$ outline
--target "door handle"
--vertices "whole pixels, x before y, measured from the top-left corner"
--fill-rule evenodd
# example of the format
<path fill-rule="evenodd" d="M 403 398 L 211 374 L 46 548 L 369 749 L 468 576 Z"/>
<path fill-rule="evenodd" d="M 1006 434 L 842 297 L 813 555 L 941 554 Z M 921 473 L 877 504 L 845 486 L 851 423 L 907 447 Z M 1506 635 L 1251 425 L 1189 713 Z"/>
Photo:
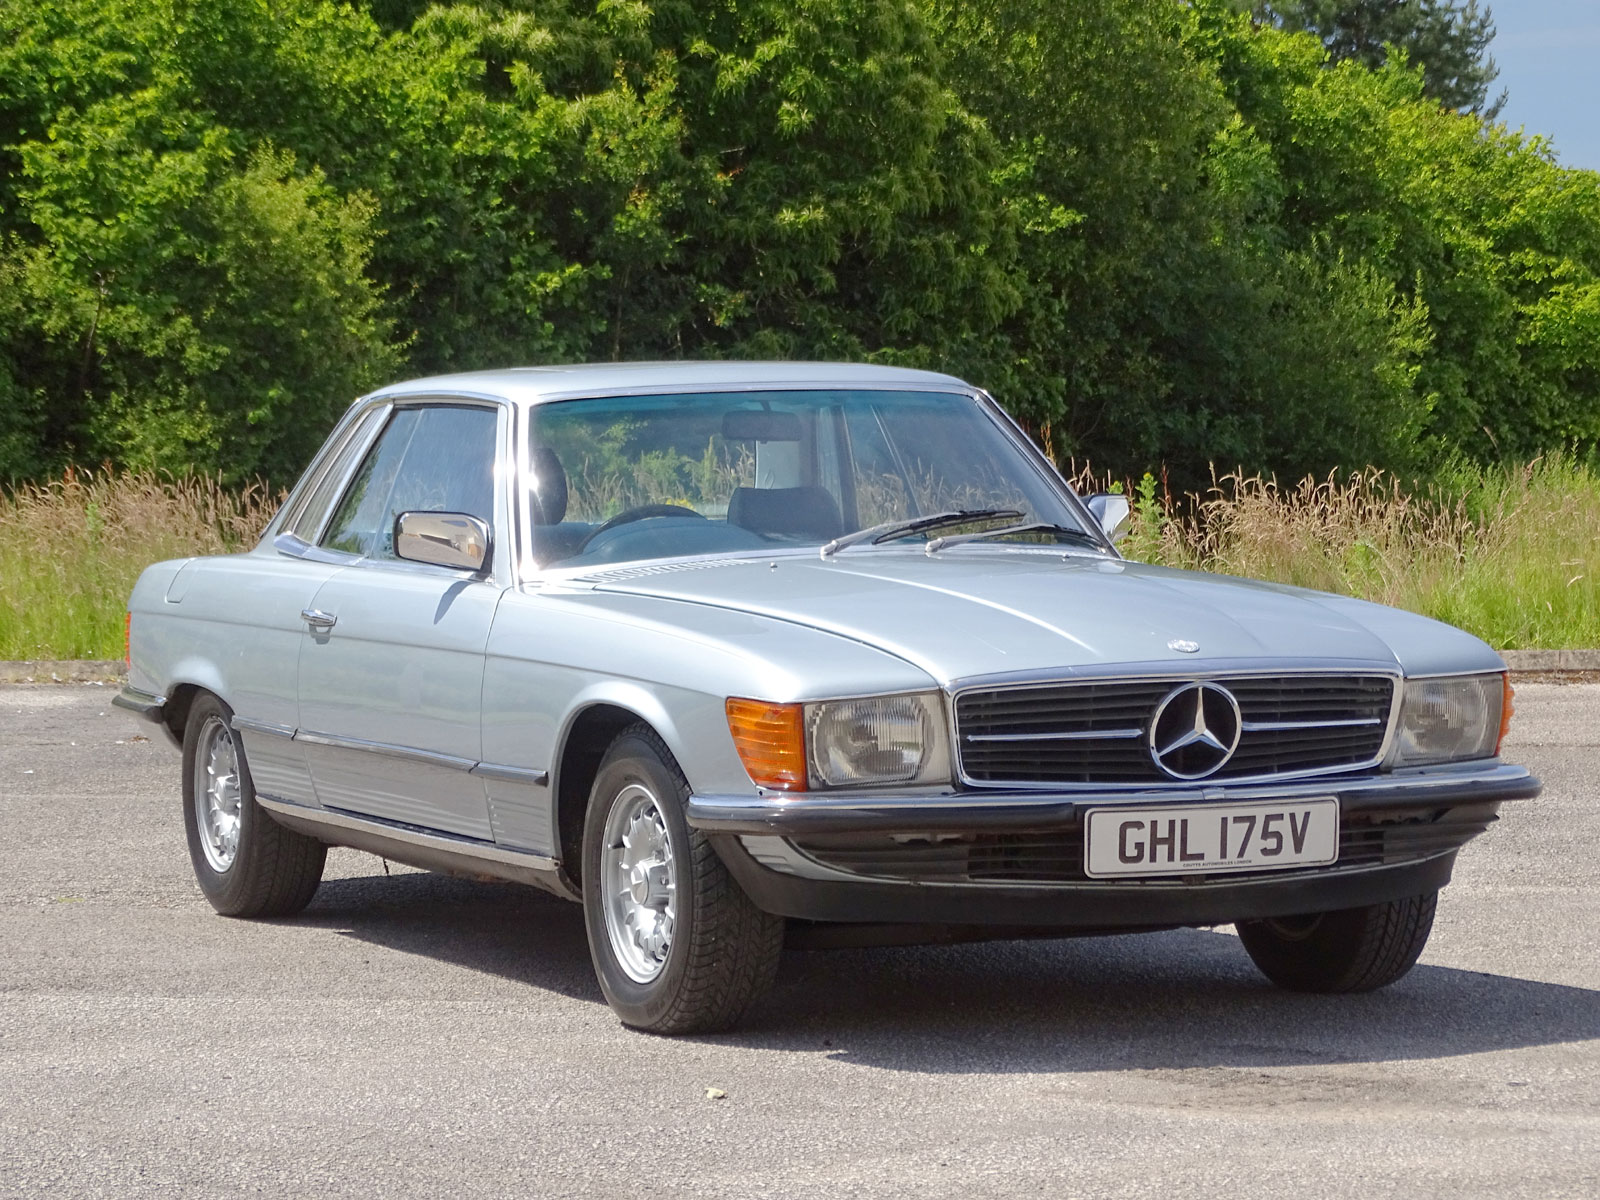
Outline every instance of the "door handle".
<path fill-rule="evenodd" d="M 325 631 L 332 628 L 336 623 L 336 615 L 312 608 L 302 609 L 301 618 L 316 631 Z"/>

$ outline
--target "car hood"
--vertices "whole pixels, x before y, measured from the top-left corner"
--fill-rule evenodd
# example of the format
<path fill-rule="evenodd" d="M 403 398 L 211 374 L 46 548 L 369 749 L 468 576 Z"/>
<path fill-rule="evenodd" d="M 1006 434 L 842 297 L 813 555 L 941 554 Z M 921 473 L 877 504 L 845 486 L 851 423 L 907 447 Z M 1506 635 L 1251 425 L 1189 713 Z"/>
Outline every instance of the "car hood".
<path fill-rule="evenodd" d="M 930 556 L 918 550 L 845 551 L 831 558 L 793 556 L 649 563 L 597 572 L 570 581 L 596 589 L 724 608 L 819 629 L 881 649 L 912 663 L 941 683 L 979 676 L 1025 671 L 1091 672 L 1116 664 L 1190 664 L 1292 659 L 1398 665 L 1409 674 L 1503 669 L 1500 658 L 1479 639 L 1427 618 L 1341 597 L 1226 576 L 1180 571 L 1091 555 L 975 547 Z"/>

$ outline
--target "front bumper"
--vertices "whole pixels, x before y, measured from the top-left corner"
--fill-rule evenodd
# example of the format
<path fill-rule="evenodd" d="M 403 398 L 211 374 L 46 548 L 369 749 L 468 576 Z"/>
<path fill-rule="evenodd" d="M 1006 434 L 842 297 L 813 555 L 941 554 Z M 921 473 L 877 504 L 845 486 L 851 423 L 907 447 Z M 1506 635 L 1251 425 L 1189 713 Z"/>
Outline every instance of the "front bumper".
<path fill-rule="evenodd" d="M 746 797 L 692 796 L 687 809 L 689 824 L 709 835 L 740 884 L 760 908 L 785 916 L 819 921 L 1024 927 L 1072 932 L 1215 924 L 1346 908 L 1419 895 L 1448 883 L 1457 850 L 1496 819 L 1500 802 L 1537 796 L 1540 782 L 1522 767 L 1492 761 L 1355 778 L 1320 778 L 1273 785 L 1104 792 L 969 792 L 936 796 L 811 794 Z M 1101 805 L 1228 803 L 1336 795 L 1341 811 L 1341 857 L 1337 864 L 1241 875 L 1182 876 L 1112 881 L 1088 879 L 1080 871 L 1083 811 Z M 952 866 L 940 845 L 984 863 L 981 870 Z M 887 835 L 941 835 L 924 844 Z M 928 864 L 936 858 L 943 875 L 929 876 Z"/>
<path fill-rule="evenodd" d="M 1419 769 L 1351 779 L 1323 777 L 1282 784 L 1154 789 L 1139 791 L 974 791 L 935 795 L 886 795 L 882 793 L 769 793 L 757 796 L 691 796 L 687 809 L 688 824 L 708 834 L 764 834 L 790 837 L 853 832 L 964 831 L 1019 831 L 1055 828 L 1075 824 L 1086 808 L 1108 805 L 1214 802 L 1222 803 L 1337 795 L 1342 813 L 1409 808 L 1425 809 L 1472 803 L 1534 798 L 1542 786 L 1524 767 L 1498 763 Z"/>

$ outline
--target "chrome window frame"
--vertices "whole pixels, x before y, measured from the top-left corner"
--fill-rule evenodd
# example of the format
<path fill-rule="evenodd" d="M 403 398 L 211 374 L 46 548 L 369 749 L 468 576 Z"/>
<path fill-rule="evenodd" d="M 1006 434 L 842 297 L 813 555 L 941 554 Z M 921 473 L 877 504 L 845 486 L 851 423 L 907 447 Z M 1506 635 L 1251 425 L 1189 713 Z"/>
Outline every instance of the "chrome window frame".
<path fill-rule="evenodd" d="M 305 510 L 329 474 L 340 464 L 342 456 L 357 438 L 362 438 L 354 447 L 352 460 L 346 460 L 335 495 L 342 495 L 347 483 L 350 461 L 359 462 L 364 456 L 367 446 L 379 425 L 364 426 L 365 418 L 379 405 L 363 400 L 351 405 L 290 491 L 282 506 L 263 532 L 263 543 L 285 536 L 308 546 L 316 545 L 291 532 L 305 514 Z M 328 514 L 325 510 L 318 522 L 318 530 Z"/>
<path fill-rule="evenodd" d="M 431 392 L 373 396 L 353 407 L 345 419 L 342 437 L 338 430 L 317 462 L 323 466 L 316 479 L 317 486 L 368 415 L 382 411 L 344 465 L 331 501 L 318 520 L 311 543 L 292 533 L 279 532 L 272 542 L 279 553 L 308 560 L 373 568 L 412 570 L 464 579 L 482 578 L 505 587 L 520 578 L 522 537 L 513 490 L 520 491 L 521 474 L 513 452 L 519 432 L 519 406 L 504 396 L 485 393 Z M 489 572 L 380 558 L 324 548 L 320 544 L 352 481 L 396 410 L 440 407 L 471 407 L 495 409 L 497 416 L 494 468 L 494 509 L 491 532 L 493 553 Z M 296 492 L 306 484 L 304 477 Z"/>
<path fill-rule="evenodd" d="M 963 678 L 945 686 L 953 775 L 959 786 L 977 791 L 1027 791 L 1073 793 L 1122 793 L 1188 791 L 1198 794 L 1211 790 L 1265 783 L 1287 783 L 1375 770 L 1386 765 L 1395 740 L 1405 677 L 1397 665 L 1358 661 L 1335 663 L 1286 659 L 1274 665 L 1213 663 L 1197 670 L 1178 663 L 1170 671 L 1146 664 L 1130 664 L 1127 670 L 1079 674 L 1045 670 Z M 1390 679 L 1393 685 L 1390 709 L 1378 753 L 1360 762 L 1296 771 L 1247 776 L 1211 777 L 1193 781 L 1161 780 L 1134 783 L 977 780 L 967 775 L 957 719 L 958 698 L 972 692 L 995 692 L 1054 686 L 1063 687 L 1146 682 L 1178 684 L 1192 682 L 1334 675 Z"/>
<path fill-rule="evenodd" d="M 1044 477 L 1061 491 L 1068 500 L 1068 506 L 1083 526 L 1101 545 L 1110 557 L 1118 560 L 1123 557 L 1099 522 L 1056 465 L 1033 440 L 1010 413 L 984 389 L 972 389 L 970 393 L 1012 437 L 1021 447 L 1025 456 Z"/>

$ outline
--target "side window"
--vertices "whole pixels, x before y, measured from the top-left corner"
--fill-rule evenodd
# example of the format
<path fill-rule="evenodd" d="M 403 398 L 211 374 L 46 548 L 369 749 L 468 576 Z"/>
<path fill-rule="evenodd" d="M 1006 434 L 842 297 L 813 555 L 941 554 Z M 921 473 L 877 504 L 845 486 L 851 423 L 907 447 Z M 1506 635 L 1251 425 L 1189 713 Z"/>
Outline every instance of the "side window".
<path fill-rule="evenodd" d="M 358 470 L 325 533 L 321 543 L 325 548 L 361 555 L 370 554 L 401 462 L 409 446 L 421 414 L 420 410 L 402 409 L 396 411 Z"/>
<path fill-rule="evenodd" d="M 467 513 L 493 524 L 494 476 L 497 412 L 489 408 L 440 406 L 431 408 L 398 410 L 361 465 L 321 543 L 327 548 L 377 558 L 393 558 L 393 527 L 395 518 L 404 511 L 435 511 Z"/>
<path fill-rule="evenodd" d="M 336 490 L 355 455 L 381 417 L 381 409 L 375 408 L 365 413 L 357 426 L 339 449 L 334 460 L 328 464 L 312 493 L 306 498 L 288 531 L 310 544 L 337 496 Z"/>

